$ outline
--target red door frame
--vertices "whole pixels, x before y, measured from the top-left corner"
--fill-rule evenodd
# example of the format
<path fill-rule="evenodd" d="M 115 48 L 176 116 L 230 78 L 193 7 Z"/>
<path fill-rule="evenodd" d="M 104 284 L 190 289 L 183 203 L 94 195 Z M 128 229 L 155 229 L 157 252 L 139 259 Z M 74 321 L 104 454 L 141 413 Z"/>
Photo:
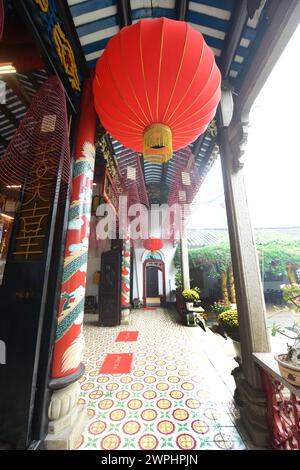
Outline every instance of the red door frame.
<path fill-rule="evenodd" d="M 146 302 L 147 294 L 146 290 L 147 276 L 147 265 L 151 263 L 155 263 L 154 267 L 155 267 L 162 272 L 163 288 L 162 302 L 162 306 L 164 306 L 166 302 L 166 291 L 165 270 L 165 265 L 164 261 L 160 260 L 158 260 L 146 259 L 143 263 L 143 306 L 146 307 Z"/>

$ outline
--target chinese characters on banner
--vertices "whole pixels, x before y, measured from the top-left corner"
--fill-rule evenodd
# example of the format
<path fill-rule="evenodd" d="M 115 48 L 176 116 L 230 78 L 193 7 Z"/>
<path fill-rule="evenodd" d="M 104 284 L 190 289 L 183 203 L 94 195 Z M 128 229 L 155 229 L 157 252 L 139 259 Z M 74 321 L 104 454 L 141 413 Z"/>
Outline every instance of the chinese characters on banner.
<path fill-rule="evenodd" d="M 13 253 L 14 259 L 18 261 L 31 261 L 41 259 L 43 255 L 47 236 L 48 223 L 51 211 L 53 195 L 56 185 L 55 168 L 57 168 L 57 155 L 59 155 L 59 147 L 57 141 L 54 137 L 39 140 L 36 149 L 36 156 L 35 161 L 31 169 L 31 175 L 30 182 L 26 187 L 23 201 L 21 206 L 17 231 Z M 43 133 L 43 126 L 40 132 Z"/>

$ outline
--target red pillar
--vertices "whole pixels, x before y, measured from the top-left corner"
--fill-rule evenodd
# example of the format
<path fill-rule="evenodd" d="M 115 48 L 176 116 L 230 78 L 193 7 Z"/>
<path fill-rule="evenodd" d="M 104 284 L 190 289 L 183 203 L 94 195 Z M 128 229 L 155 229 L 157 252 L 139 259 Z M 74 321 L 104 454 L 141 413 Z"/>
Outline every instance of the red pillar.
<path fill-rule="evenodd" d="M 81 113 L 78 131 L 76 147 L 68 225 L 64 258 L 64 263 L 60 296 L 55 343 L 53 355 L 52 372 L 52 379 L 58 379 L 73 376 L 75 381 L 80 371 L 84 342 L 82 329 L 83 325 L 84 305 L 86 282 L 86 276 L 88 256 L 88 242 L 89 238 L 93 179 L 94 175 L 95 149 L 94 145 L 96 125 L 96 114 L 94 109 L 91 79 L 87 79 L 83 88 L 81 103 Z"/>

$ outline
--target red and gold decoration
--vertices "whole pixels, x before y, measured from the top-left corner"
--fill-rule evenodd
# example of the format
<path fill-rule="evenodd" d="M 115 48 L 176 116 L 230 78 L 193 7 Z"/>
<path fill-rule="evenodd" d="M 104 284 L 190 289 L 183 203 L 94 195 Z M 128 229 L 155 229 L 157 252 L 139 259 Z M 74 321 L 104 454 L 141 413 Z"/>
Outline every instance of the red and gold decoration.
<path fill-rule="evenodd" d="M 121 278 L 121 302 L 122 308 L 128 308 L 130 304 L 130 259 L 131 255 L 130 248 L 130 241 L 129 237 L 123 240 L 122 255 Z"/>
<path fill-rule="evenodd" d="M 81 86 L 79 73 L 74 53 L 71 45 L 64 31 L 63 25 L 57 10 L 56 2 L 52 0 L 34 0 L 41 12 L 43 20 L 52 42 L 54 46 L 59 60 L 64 70 L 68 80 L 72 88 L 75 92 L 81 92 Z"/>
<path fill-rule="evenodd" d="M 94 142 L 96 127 L 96 114 L 92 104 L 91 80 L 87 80 L 83 89 L 81 105 L 81 117 L 79 125 L 73 174 L 72 187 L 64 261 L 56 335 L 52 367 L 52 378 L 57 379 L 79 372 L 84 344 L 82 331 L 88 254 L 93 179 L 94 173 L 95 151 Z"/>
<path fill-rule="evenodd" d="M 40 8 L 43 13 L 47 13 L 48 11 L 49 5 L 49 1 L 47 0 L 35 0 L 35 2 Z"/>
<path fill-rule="evenodd" d="M 58 23 L 53 29 L 53 37 L 55 44 L 57 53 L 61 63 L 62 64 L 67 75 L 71 85 L 74 90 L 80 91 L 80 85 L 76 63 L 74 54 L 72 48 L 61 27 Z"/>
<path fill-rule="evenodd" d="M 155 238 L 148 238 L 150 239 L 146 239 L 143 244 L 145 249 L 146 249 L 152 252 L 152 255 L 154 252 L 154 254 L 161 249 L 162 249 L 163 245 L 163 241 L 161 239 Z"/>
<path fill-rule="evenodd" d="M 127 147 L 144 154 L 144 158 L 156 163 L 167 162 L 172 156 L 173 151 L 185 147 L 205 131 L 215 114 L 221 95 L 220 83 L 221 75 L 215 61 L 213 52 L 206 44 L 201 33 L 192 28 L 187 22 L 176 21 L 164 18 L 142 20 L 135 24 L 124 28 L 110 40 L 98 62 L 93 86 L 96 110 L 105 129 L 117 140 Z"/>

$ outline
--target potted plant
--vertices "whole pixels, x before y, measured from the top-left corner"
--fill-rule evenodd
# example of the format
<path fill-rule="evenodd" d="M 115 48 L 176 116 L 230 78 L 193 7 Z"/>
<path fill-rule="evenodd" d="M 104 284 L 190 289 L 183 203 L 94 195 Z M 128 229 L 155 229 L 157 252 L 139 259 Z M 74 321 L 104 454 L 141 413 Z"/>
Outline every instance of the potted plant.
<path fill-rule="evenodd" d="M 185 322 L 187 326 L 195 326 L 200 325 L 205 331 L 205 328 L 201 314 L 202 314 L 203 310 L 200 306 L 200 289 L 196 287 L 192 289 L 186 289 L 181 292 L 181 296 L 185 304 L 185 308 L 183 308 L 182 313 Z M 201 326 L 200 323 L 200 316 L 201 318 Z"/>
<path fill-rule="evenodd" d="M 278 333 L 293 341 L 292 344 L 287 343 L 287 353 L 275 354 L 275 359 L 277 360 L 280 371 L 283 377 L 290 383 L 297 386 L 300 386 L 300 323 L 295 322 L 291 327 L 284 327 L 273 323 L 271 333 L 273 337 Z M 284 284 L 280 286 L 282 291 L 283 297 L 287 302 L 292 304 L 299 312 L 300 308 L 300 285 L 296 283 Z"/>
<path fill-rule="evenodd" d="M 222 335 L 226 338 L 228 337 L 231 338 L 238 362 L 241 362 L 241 350 L 240 343 L 239 330 L 238 313 L 236 309 L 228 309 L 218 314 L 218 320 Z"/>
<path fill-rule="evenodd" d="M 187 289 L 183 290 L 181 294 L 186 304 L 186 306 L 188 310 L 192 308 L 194 305 L 194 303 L 198 302 L 200 298 L 200 291 L 197 287 L 192 289 Z"/>

